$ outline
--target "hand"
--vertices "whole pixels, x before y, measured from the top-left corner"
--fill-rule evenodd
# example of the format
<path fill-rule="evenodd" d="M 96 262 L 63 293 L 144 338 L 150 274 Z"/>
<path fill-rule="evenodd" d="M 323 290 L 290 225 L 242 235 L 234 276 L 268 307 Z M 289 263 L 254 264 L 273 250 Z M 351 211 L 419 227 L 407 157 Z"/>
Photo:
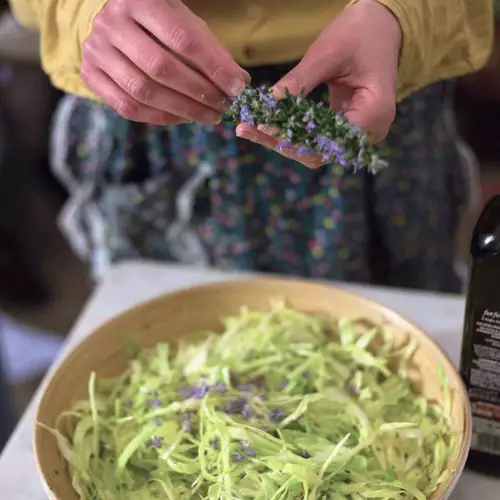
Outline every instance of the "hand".
<path fill-rule="evenodd" d="M 250 79 L 248 74 L 240 68 L 211 32 L 205 22 L 196 16 L 179 0 L 110 0 L 95 18 L 91 33 L 84 44 L 81 71 L 82 77 L 90 89 L 101 97 L 122 116 L 131 120 L 161 125 L 177 124 L 193 121 L 209 124 L 219 123 L 227 104 L 227 96 L 234 96 L 241 92 Z"/>
<path fill-rule="evenodd" d="M 375 0 L 359 0 L 336 17 L 311 46 L 300 63 L 273 87 L 277 98 L 283 97 L 286 87 L 292 94 L 298 94 L 303 87 L 306 94 L 322 83 L 326 83 L 329 89 L 330 105 L 334 111 L 342 111 L 347 119 L 365 132 L 376 142 L 385 138 L 395 117 L 398 62 L 402 38 L 401 28 L 398 21 L 390 11 Z M 236 132 L 239 136 L 277 150 L 278 141 L 269 134 L 243 123 L 238 125 Z M 293 158 L 312 168 L 320 167 L 322 163 L 320 156 L 300 157 L 290 152 L 281 152 L 287 156 Z"/>

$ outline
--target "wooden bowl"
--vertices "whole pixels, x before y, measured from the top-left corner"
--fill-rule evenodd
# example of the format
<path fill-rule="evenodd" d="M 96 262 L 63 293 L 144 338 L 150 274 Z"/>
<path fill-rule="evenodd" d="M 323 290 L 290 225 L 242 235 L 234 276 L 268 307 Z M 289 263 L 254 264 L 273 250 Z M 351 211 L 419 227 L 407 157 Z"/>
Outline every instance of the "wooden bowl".
<path fill-rule="evenodd" d="M 37 411 L 37 421 L 53 428 L 59 414 L 79 400 L 87 398 L 90 372 L 95 371 L 98 377 L 116 376 L 126 370 L 127 364 L 120 339 L 123 334 L 134 334 L 141 346 L 150 347 L 161 341 L 174 341 L 185 334 L 208 329 L 217 331 L 221 329 L 220 318 L 238 313 L 241 306 L 247 306 L 252 310 L 268 311 L 270 299 L 285 298 L 292 307 L 307 313 L 320 312 L 336 318 L 343 316 L 365 319 L 376 324 L 390 324 L 398 338 L 405 342 L 409 335 L 418 341 L 419 347 L 414 357 L 414 368 L 411 375 L 417 390 L 430 400 L 441 401 L 442 396 L 437 377 L 437 368 L 440 364 L 447 375 L 453 394 L 452 419 L 459 432 L 458 446 L 448 465 L 452 474 L 428 500 L 439 500 L 448 498 L 463 469 L 469 449 L 471 434 L 471 412 L 466 390 L 452 364 L 436 343 L 417 327 L 384 306 L 334 287 L 296 280 L 255 278 L 238 281 L 230 281 L 190 288 L 167 295 L 139 306 L 111 320 L 93 332 L 74 349 L 61 363 L 49 381 L 43 394 Z M 79 500 L 72 487 L 66 464 L 58 450 L 55 438 L 37 424 L 34 436 L 34 448 L 38 469 L 50 498 L 56 500 Z"/>

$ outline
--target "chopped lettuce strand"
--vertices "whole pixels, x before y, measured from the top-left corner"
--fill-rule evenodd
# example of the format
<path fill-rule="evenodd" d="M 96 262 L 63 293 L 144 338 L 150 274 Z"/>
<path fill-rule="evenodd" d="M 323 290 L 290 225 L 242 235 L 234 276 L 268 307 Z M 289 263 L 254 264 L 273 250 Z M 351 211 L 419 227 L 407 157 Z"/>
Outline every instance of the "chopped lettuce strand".
<path fill-rule="evenodd" d="M 277 300 L 267 314 L 242 309 L 240 315 L 223 319 L 224 333 L 203 332 L 181 341 L 177 347 L 163 343 L 150 350 L 131 349 L 135 341 L 127 342 L 127 354 L 136 353 L 123 376 L 100 381 L 93 372 L 88 383 L 89 400 L 79 402 L 59 417 L 56 429 L 46 429 L 53 434 L 69 469 L 74 489 L 83 500 L 236 500 L 425 500 L 448 476 L 447 463 L 457 444 L 450 417 L 452 397 L 444 371 L 439 366 L 436 376 L 444 392 L 442 408 L 413 392 L 408 375 L 417 344 L 411 340 L 401 347 L 388 328 L 378 328 L 348 317 L 335 321 L 322 316 L 302 314 Z"/>

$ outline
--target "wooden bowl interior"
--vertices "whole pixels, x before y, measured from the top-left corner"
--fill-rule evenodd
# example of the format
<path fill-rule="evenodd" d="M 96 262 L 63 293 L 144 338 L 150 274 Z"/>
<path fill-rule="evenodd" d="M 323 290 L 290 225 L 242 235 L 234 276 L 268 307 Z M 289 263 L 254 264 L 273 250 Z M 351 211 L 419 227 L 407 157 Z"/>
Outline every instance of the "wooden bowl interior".
<path fill-rule="evenodd" d="M 429 500 L 441 499 L 449 487 L 455 473 L 460 472 L 466 457 L 470 430 L 469 404 L 463 384 L 451 363 L 438 346 L 421 330 L 384 306 L 336 288 L 307 282 L 278 279 L 249 279 L 242 281 L 232 281 L 201 286 L 180 291 L 141 305 L 113 319 L 96 330 L 72 351 L 62 362 L 47 385 L 38 408 L 37 421 L 53 428 L 59 414 L 79 400 L 87 398 L 89 374 L 94 370 L 98 377 L 116 376 L 126 370 L 127 362 L 123 352 L 122 335 L 133 335 L 142 346 L 151 347 L 161 341 L 174 341 L 183 335 L 201 330 L 221 331 L 220 318 L 238 313 L 242 305 L 254 310 L 268 310 L 270 299 L 285 298 L 292 307 L 307 313 L 322 313 L 337 318 L 343 316 L 362 318 L 379 325 L 388 324 L 400 341 L 404 342 L 410 335 L 418 340 L 419 348 L 415 355 L 411 376 L 417 390 L 431 400 L 442 401 L 442 395 L 437 378 L 437 367 L 441 365 L 448 377 L 453 393 L 452 418 L 459 435 L 456 453 L 449 461 L 450 480 L 442 484 Z M 54 500 L 79 500 L 72 487 L 66 465 L 58 450 L 55 438 L 47 431 L 37 425 L 35 429 L 34 448 L 39 470 Z"/>

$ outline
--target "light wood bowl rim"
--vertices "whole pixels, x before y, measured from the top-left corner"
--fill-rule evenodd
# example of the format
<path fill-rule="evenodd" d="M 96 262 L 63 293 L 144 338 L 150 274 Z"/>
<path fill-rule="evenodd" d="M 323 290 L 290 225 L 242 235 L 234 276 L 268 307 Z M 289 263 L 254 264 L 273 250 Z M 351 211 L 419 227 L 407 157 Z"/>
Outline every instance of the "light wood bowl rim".
<path fill-rule="evenodd" d="M 443 500 L 447 499 L 455 487 L 463 471 L 468 456 L 472 434 L 472 412 L 466 388 L 454 365 L 448 356 L 435 339 L 428 334 L 419 326 L 391 308 L 374 300 L 344 288 L 341 284 L 300 278 L 251 276 L 233 279 L 223 279 L 197 285 L 191 285 L 171 291 L 141 302 L 111 317 L 92 330 L 69 350 L 57 363 L 52 369 L 43 387 L 43 391 L 36 405 L 36 415 L 33 433 L 33 447 L 36 465 L 41 480 L 46 491 L 53 500 L 64 500 L 57 497 L 54 492 L 50 490 L 40 458 L 40 449 L 38 442 L 40 433 L 45 431 L 38 424 L 45 401 L 46 392 L 52 384 L 56 383 L 59 372 L 63 370 L 73 358 L 84 352 L 87 344 L 92 342 L 98 335 L 104 335 L 113 323 L 118 320 L 122 321 L 128 317 L 135 317 L 142 312 L 146 312 L 167 301 L 188 297 L 194 292 L 209 292 L 214 289 L 237 287 L 241 286 L 258 284 L 283 285 L 284 295 L 286 299 L 286 285 L 309 286 L 331 292 L 333 291 L 359 303 L 368 308 L 379 311 L 384 317 L 393 318 L 402 323 L 406 323 L 417 341 L 423 340 L 431 345 L 440 355 L 447 372 L 454 374 L 455 379 L 453 383 L 457 395 L 463 403 L 464 434 L 460 449 L 455 462 L 450 465 L 451 471 L 449 478 L 428 500 Z"/>

